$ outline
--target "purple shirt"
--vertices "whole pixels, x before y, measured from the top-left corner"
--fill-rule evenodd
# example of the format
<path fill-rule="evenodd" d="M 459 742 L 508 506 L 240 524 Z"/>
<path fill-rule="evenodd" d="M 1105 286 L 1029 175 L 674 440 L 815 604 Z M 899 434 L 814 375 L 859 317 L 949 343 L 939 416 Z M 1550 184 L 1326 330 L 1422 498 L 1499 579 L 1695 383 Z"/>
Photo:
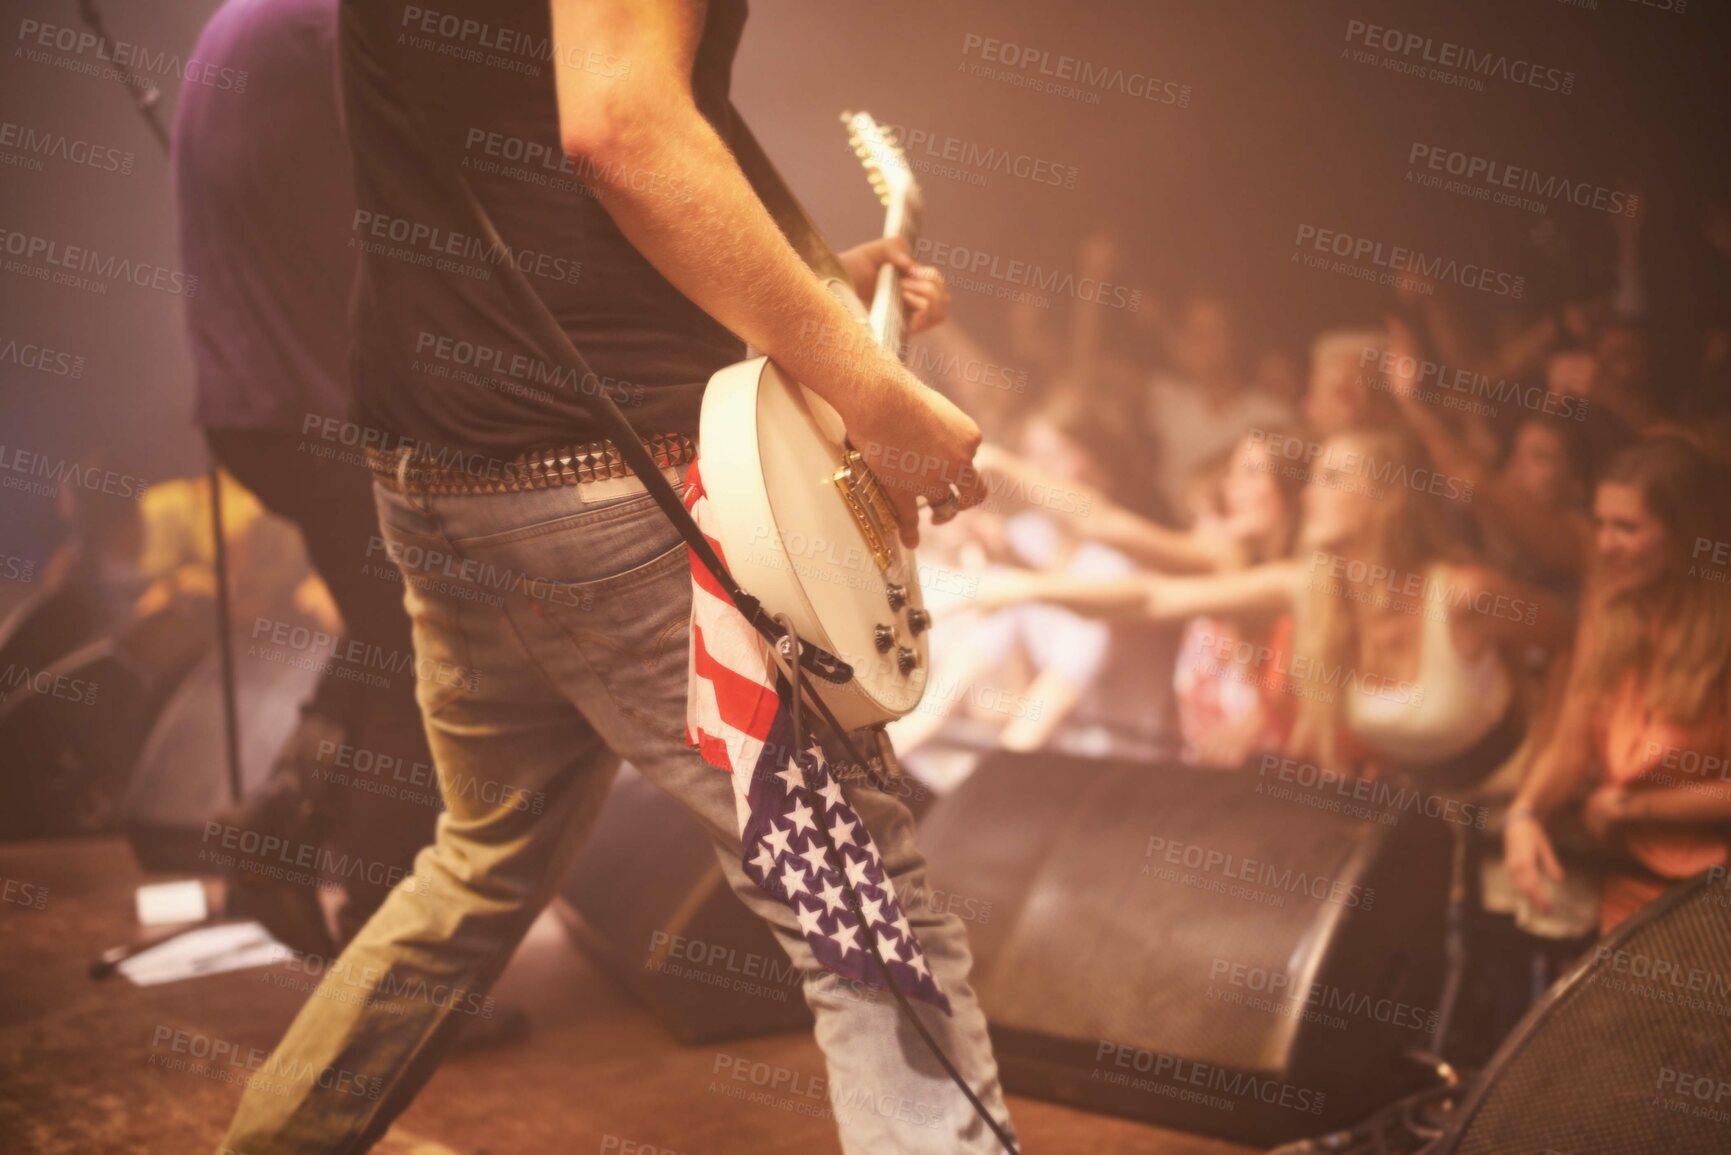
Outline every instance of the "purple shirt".
<path fill-rule="evenodd" d="M 224 88 L 187 82 L 180 91 L 173 136 L 173 162 L 184 267 L 200 279 L 186 305 L 197 378 L 197 422 L 209 429 L 300 431 L 309 415 L 343 417 L 348 411 L 348 302 L 357 259 L 349 241 L 354 205 L 349 158 L 343 134 L 336 77 L 337 0 L 227 0 L 204 28 L 192 57 L 213 69 L 233 69 L 238 83 Z"/>

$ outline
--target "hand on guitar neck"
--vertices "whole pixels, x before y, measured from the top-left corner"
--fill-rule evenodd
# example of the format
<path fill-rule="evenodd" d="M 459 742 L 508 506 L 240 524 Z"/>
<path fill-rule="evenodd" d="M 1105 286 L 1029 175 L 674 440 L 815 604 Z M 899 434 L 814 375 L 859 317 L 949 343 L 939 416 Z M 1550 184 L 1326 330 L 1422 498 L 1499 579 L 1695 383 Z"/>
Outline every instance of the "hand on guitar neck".
<path fill-rule="evenodd" d="M 886 381 L 860 384 L 843 398 L 831 398 L 848 429 L 849 439 L 878 477 L 895 508 L 903 543 L 911 548 L 919 542 L 919 496 L 934 504 L 949 498 L 953 485 L 963 509 L 977 504 L 984 497 L 984 485 L 972 460 L 982 438 L 976 422 L 901 366 L 895 366 Z M 895 268 L 903 314 L 900 331 L 911 335 L 941 323 L 947 315 L 949 292 L 938 270 L 914 262 L 905 238 L 896 235 L 867 242 L 837 254 L 861 301 L 871 301 L 883 265 Z"/>
<path fill-rule="evenodd" d="M 934 327 L 946 320 L 950 294 L 940 271 L 933 266 L 921 265 L 914 261 L 905 237 L 882 237 L 836 254 L 851 279 L 856 294 L 862 302 L 872 300 L 880 268 L 889 263 L 897 272 L 902 304 L 905 311 L 904 333 L 913 335 Z"/>

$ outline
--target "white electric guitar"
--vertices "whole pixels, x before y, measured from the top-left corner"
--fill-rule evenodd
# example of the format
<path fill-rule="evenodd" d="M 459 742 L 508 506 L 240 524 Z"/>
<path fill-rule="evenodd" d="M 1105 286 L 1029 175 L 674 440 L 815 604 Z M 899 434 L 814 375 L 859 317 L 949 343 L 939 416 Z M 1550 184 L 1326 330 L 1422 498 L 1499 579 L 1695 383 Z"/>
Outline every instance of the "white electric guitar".
<path fill-rule="evenodd" d="M 826 649 L 852 666 L 855 677 L 841 686 L 814 678 L 810 683 L 846 729 L 875 725 L 906 715 L 918 704 L 927 683 L 929 614 L 923 607 L 914 554 L 901 545 L 893 507 L 833 408 L 762 356 L 729 366 L 710 377 L 700 418 L 702 476 L 716 535 L 731 573 L 772 614 L 787 613 L 800 637 Z M 886 211 L 884 234 L 916 241 L 921 197 L 905 156 L 867 113 L 843 114 L 853 144 Z M 860 319 L 860 337 L 900 353 L 905 319 L 897 269 L 882 266 L 868 313 L 848 284 L 832 276 L 828 283 Z M 837 334 L 832 339 L 843 357 L 854 334 Z"/>

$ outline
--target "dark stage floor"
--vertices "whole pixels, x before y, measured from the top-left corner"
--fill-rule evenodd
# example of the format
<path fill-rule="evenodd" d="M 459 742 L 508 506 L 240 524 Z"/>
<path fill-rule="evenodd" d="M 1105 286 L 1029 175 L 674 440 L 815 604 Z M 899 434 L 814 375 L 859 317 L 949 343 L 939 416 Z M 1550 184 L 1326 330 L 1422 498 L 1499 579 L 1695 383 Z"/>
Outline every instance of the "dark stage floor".
<path fill-rule="evenodd" d="M 100 951 L 137 935 L 132 890 L 144 878 L 120 838 L 0 845 L 0 878 L 14 883 L 0 914 L 0 1152 L 42 1155 L 187 1154 L 213 1151 L 239 1092 L 233 1085 L 150 1064 L 160 1029 L 196 1031 L 244 1047 L 270 1047 L 304 996 L 269 980 L 280 968 L 263 968 L 138 989 L 119 978 L 98 984 L 86 977 L 86 966 Z M 683 1155 L 790 1155 L 838 1150 L 831 1124 L 825 1119 L 738 1101 L 710 1089 L 718 1058 L 769 1062 L 816 1079 L 824 1072 L 818 1049 L 804 1034 L 690 1048 L 675 1043 L 576 949 L 551 915 L 542 918 L 495 992 L 502 1002 L 532 1015 L 534 1031 L 525 1044 L 455 1058 L 448 1062 L 378 1150 L 389 1155 L 525 1155 L 656 1150 Z M 1229 1155 L 1249 1149 L 1016 1097 L 1011 1105 L 1029 1155 Z"/>

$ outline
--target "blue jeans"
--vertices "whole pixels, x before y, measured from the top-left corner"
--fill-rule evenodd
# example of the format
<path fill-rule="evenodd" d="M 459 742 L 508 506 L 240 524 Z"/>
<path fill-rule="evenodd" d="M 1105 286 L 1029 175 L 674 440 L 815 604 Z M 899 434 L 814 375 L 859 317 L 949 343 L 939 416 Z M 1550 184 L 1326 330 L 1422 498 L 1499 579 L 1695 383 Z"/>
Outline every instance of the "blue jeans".
<path fill-rule="evenodd" d="M 645 492 L 585 501 L 578 486 L 495 496 L 416 496 L 374 486 L 384 540 L 401 570 L 413 628 L 416 687 L 446 808 L 413 870 L 327 971 L 274 1053 L 253 1076 L 224 1143 L 236 1155 L 357 1152 L 372 1146 L 430 1077 L 463 1014 L 490 1012 L 487 991 L 557 886 L 601 808 L 621 758 L 686 806 L 710 833 L 723 871 L 742 902 L 768 921 L 798 971 L 828 1068 L 828 1096 L 847 1155 L 930 1155 L 998 1151 L 996 1142 L 884 993 L 862 989 L 817 967 L 788 907 L 758 891 L 742 872 L 732 783 L 684 744 L 690 587 L 688 552 L 677 531 Z M 970 956 L 961 920 L 915 899 L 906 912 L 954 1009 L 953 1019 L 916 1001 L 917 1012 L 995 1116 L 1008 1118 L 983 1018 L 968 980 Z M 929 894 L 910 812 L 901 801 L 869 786 L 849 784 L 849 800 L 869 828 L 902 896 Z"/>

